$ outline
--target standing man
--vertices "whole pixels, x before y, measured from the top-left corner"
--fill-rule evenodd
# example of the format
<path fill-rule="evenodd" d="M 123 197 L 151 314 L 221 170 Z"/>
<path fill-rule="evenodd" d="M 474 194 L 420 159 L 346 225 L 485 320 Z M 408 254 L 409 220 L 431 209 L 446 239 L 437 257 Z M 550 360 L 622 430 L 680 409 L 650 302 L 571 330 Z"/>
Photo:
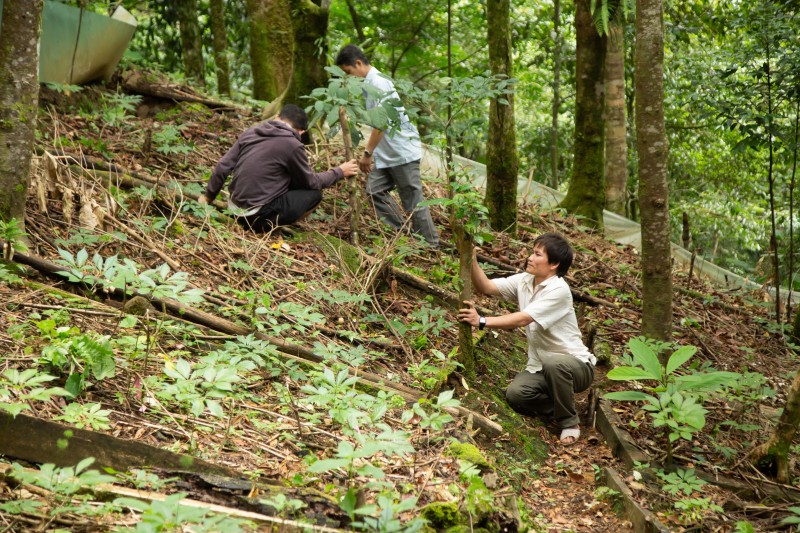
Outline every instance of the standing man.
<path fill-rule="evenodd" d="M 344 177 L 355 175 L 358 170 L 358 165 L 355 159 L 322 173 L 315 173 L 309 165 L 306 150 L 300 139 L 308 125 L 308 117 L 304 110 L 295 105 L 289 104 L 282 109 L 279 118 L 253 126 L 240 135 L 236 142 L 218 163 L 212 174 L 204 194 L 200 196 L 199 203 L 204 204 L 213 201 L 219 193 L 229 175 L 234 174 L 228 189 L 230 193 L 228 205 L 240 225 L 258 233 L 268 232 L 278 225 L 288 225 L 303 219 L 315 209 L 322 199 L 321 190 L 330 187 Z"/>
<path fill-rule="evenodd" d="M 366 144 L 366 148 L 359 164 L 360 170 L 369 174 L 366 187 L 366 191 L 379 217 L 397 231 L 403 226 L 405 218 L 389 192 L 397 188 L 405 212 L 411 214 L 412 230 L 423 237 L 431 247 L 438 247 L 439 241 L 438 233 L 427 206 L 417 206 L 424 199 L 419 168 L 422 155 L 422 147 L 418 131 L 405 114 L 404 108 L 400 107 L 398 111 L 402 120 L 396 131 L 388 132 L 373 128 Z M 347 45 L 338 54 L 334 62 L 348 74 L 364 78 L 366 82 L 378 89 L 383 96 L 378 100 L 365 96 L 367 110 L 374 108 L 387 99 L 400 99 L 392 81 L 371 65 L 365 54 L 356 45 Z"/>
<path fill-rule="evenodd" d="M 468 307 L 459 310 L 458 321 L 480 328 L 512 329 L 525 326 L 528 343 L 528 361 L 525 369 L 516 376 L 506 392 L 506 399 L 514 410 L 523 415 L 538 416 L 548 422 L 553 421 L 561 428 L 560 441 L 564 444 L 573 444 L 580 436 L 579 421 L 573 395 L 587 389 L 593 381 L 596 358 L 583 343 L 572 303 L 571 291 L 563 278 L 571 265 L 574 253 L 568 242 L 559 234 L 545 233 L 534 240 L 532 253 L 527 260 L 525 272 L 505 278 L 489 280 L 474 256 L 471 275 L 476 291 L 488 295 L 499 296 L 508 301 L 517 301 L 520 310 L 503 316 L 487 317 L 479 316 L 472 302 L 464 302 Z"/>

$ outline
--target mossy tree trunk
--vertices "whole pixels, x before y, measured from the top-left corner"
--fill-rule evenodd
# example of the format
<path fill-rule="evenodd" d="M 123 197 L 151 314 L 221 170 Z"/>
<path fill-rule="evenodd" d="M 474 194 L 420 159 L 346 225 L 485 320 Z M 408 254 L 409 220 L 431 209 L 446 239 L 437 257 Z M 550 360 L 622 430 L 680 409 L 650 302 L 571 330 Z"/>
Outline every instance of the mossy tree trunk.
<path fill-rule="evenodd" d="M 347 182 L 349 193 L 349 200 L 351 212 L 350 225 L 350 242 L 354 245 L 358 245 L 359 239 L 358 230 L 360 222 L 360 212 L 359 187 L 356 174 L 347 178 Z M 347 118 L 347 113 L 344 106 L 340 106 L 339 111 L 339 118 L 345 151 L 345 161 L 353 160 L 352 142 L 350 131 Z"/>
<path fill-rule="evenodd" d="M 576 32 L 576 99 L 573 170 L 567 195 L 560 205 L 571 213 L 585 218 L 585 224 L 602 229 L 605 198 L 604 173 L 605 165 L 604 121 L 605 89 L 604 68 L 606 48 L 606 37 L 600 36 L 595 27 L 590 10 L 590 0 L 576 0 L 575 28 Z"/>
<path fill-rule="evenodd" d="M 769 440 L 763 444 L 754 449 L 750 456 L 750 460 L 760 468 L 772 470 L 778 483 L 789 483 L 789 453 L 792 447 L 792 443 L 800 425 L 800 371 L 797 371 L 788 395 L 787 403 Z"/>
<path fill-rule="evenodd" d="M 247 13 L 249 18 L 250 38 L 250 56 L 253 81 L 253 98 L 266 101 L 273 101 L 282 95 L 288 86 L 292 76 L 293 54 L 293 24 L 288 0 L 246 0 Z"/>
<path fill-rule="evenodd" d="M 316 88 L 325 86 L 327 82 L 327 74 L 324 69 L 326 65 L 328 49 L 326 36 L 328 27 L 329 17 L 330 0 L 291 0 L 294 25 L 293 62 L 292 78 L 284 99 L 283 103 L 291 103 L 304 107 L 308 103 L 301 98 L 308 95 Z"/>
<path fill-rule="evenodd" d="M 202 47 L 201 30 L 198 21 L 199 12 L 197 0 L 177 0 L 176 6 L 185 72 L 187 77 L 205 87 L 204 66 L 202 52 Z"/>
<path fill-rule="evenodd" d="M 623 216 L 625 212 L 627 181 L 627 159 L 624 56 L 624 34 L 621 21 L 611 23 L 607 40 L 607 49 L 605 63 L 606 111 L 606 209 Z"/>
<path fill-rule="evenodd" d="M 219 94 L 230 96 L 231 92 L 230 83 L 230 69 L 227 52 L 228 47 L 227 38 L 227 32 L 225 21 L 224 5 L 223 0 L 210 0 L 211 23 L 211 27 L 213 39 L 214 59 L 216 68 L 217 90 Z"/>
<path fill-rule="evenodd" d="M 493 98 L 490 103 L 489 132 L 487 147 L 487 180 L 485 202 L 489 212 L 489 222 L 493 229 L 514 235 L 516 231 L 517 217 L 517 180 L 519 163 L 516 147 L 514 112 L 514 94 L 509 94 L 502 97 L 507 103 L 501 102 L 501 98 Z M 511 45 L 510 36 L 510 0 L 487 0 L 488 45 L 490 69 L 492 74 L 512 77 Z"/>
<path fill-rule="evenodd" d="M 636 6 L 635 83 L 635 115 L 639 177 L 639 197 L 641 218 L 643 287 L 642 332 L 645 336 L 663 341 L 671 340 L 672 314 L 671 254 L 667 173 L 668 145 L 665 131 L 663 78 L 664 50 L 663 0 L 637 0 Z"/>
<path fill-rule="evenodd" d="M 454 236 L 459 257 L 459 275 L 462 287 L 459 297 L 462 302 L 472 300 L 474 293 L 471 275 L 473 240 L 464 230 L 464 225 L 455 220 L 452 225 Z M 471 325 L 459 322 L 459 342 L 460 354 L 459 361 L 463 366 L 464 376 L 470 381 L 474 381 L 476 377 L 476 353 L 473 338 L 473 330 Z"/>
<path fill-rule="evenodd" d="M 0 26 L 0 220 L 8 221 L 14 218 L 20 221 L 20 227 L 24 229 L 25 205 L 30 176 L 31 161 L 37 118 L 39 88 L 38 75 L 38 47 L 43 0 L 4 0 L 2 10 L 2 22 Z"/>

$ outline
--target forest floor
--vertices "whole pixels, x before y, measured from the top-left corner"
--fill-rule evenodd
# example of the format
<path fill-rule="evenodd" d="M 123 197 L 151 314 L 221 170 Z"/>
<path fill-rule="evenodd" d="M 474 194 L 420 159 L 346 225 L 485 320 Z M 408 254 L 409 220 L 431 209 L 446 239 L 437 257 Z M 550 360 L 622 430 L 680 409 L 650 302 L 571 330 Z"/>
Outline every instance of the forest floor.
<path fill-rule="evenodd" d="M 701 502 L 689 508 L 675 508 L 677 497 L 625 470 L 588 418 L 579 442 L 565 447 L 540 422 L 513 414 L 503 400 L 503 390 L 525 361 L 524 336 L 519 332 L 477 334 L 478 380 L 469 384 L 451 365 L 458 335 L 452 298 L 459 267 L 455 251 L 428 249 L 414 238 L 390 234 L 363 208 L 362 256 L 330 243 L 348 239 L 349 208 L 343 184 L 325 192 L 323 203 L 311 218 L 284 235 L 255 236 L 190 199 L 204 189 L 210 170 L 245 128 L 260 120 L 251 110 L 237 107 L 214 109 L 148 97 L 138 102 L 123 94 L 92 86 L 74 94 L 44 90 L 33 183 L 26 220 L 31 245 L 26 254 L 59 264 L 85 282 L 79 287 L 25 267 L 16 278 L 6 270 L 0 289 L 3 357 L 1 370 L 38 368 L 58 377 L 51 385 L 83 389 L 72 412 L 63 397 L 29 404 L 26 413 L 189 454 L 258 478 L 341 496 L 353 485 L 384 512 L 386 531 L 397 516 L 410 525 L 417 509 L 432 502 L 455 502 L 465 514 L 485 517 L 481 527 L 514 530 L 515 519 L 536 531 L 629 531 L 632 526 L 616 509 L 614 496 L 597 489 L 596 476 L 603 467 L 616 468 L 629 480 L 637 500 L 673 530 L 746 531 L 745 520 L 757 531 L 776 530 L 791 505 L 747 500 L 709 484 L 688 493 Z M 748 385 L 708 399 L 705 430 L 677 443 L 673 453 L 681 469 L 698 468 L 732 476 L 755 487 L 778 486 L 743 460 L 748 450 L 768 437 L 799 362 L 774 323 L 762 294 L 721 289 L 674 272 L 674 343 L 698 347 L 691 367 L 745 373 Z M 610 243 L 563 214 L 524 204 L 517 238 L 500 235 L 481 249 L 490 276 L 514 271 L 537 234 L 555 230 L 568 236 L 578 254 L 567 279 L 576 294 L 576 306 L 587 343 L 612 358 L 599 366 L 594 388 L 600 392 L 627 388 L 604 377 L 641 330 L 641 258 L 633 248 Z M 204 312 L 318 354 L 335 370 L 374 374 L 418 392 L 420 409 L 412 412 L 372 390 L 371 399 L 349 395 L 313 367 L 288 359 L 256 338 L 227 333 L 150 309 L 136 319 L 122 312 L 128 298 L 117 298 L 102 278 L 125 258 L 136 262 L 133 285 L 152 297 L 175 297 Z M 37 510 L 0 506 L 0 530 L 84 529 L 73 508 L 63 511 L 46 498 Z M 635 403 L 615 403 L 613 407 L 642 449 L 658 462 L 664 461 L 665 440 Z M 448 448 L 453 439 L 476 444 L 492 466 L 481 470 L 491 506 Z M 311 458 L 343 458 L 342 442 L 364 445 L 365 434 L 384 443 L 380 451 L 342 466 L 310 472 Z M 447 401 L 447 389 L 467 408 L 504 428 L 500 437 L 474 431 L 471 419 L 457 416 L 451 423 L 435 404 Z M 98 371 L 81 352 L 87 337 L 113 349 L 112 371 Z M 321 170 L 342 161 L 342 147 L 317 140 L 310 160 Z M 0 475 L 0 504 L 21 499 L 21 486 Z M 93 520 L 98 529 L 132 524 L 132 518 L 118 511 Z M 432 209 L 444 243 L 451 241 L 445 212 Z M 426 179 L 426 197 L 446 196 L 445 183 Z M 579 395 L 579 407 L 587 418 L 594 410 L 588 391 Z M 284 517 L 303 518 L 303 511 L 292 514 L 284 502 L 271 505 Z M 498 314 L 508 308 L 481 297 L 478 303 Z M 410 283 L 399 271 L 408 272 L 436 289 Z M 792 488 L 800 486 L 800 469 L 791 464 Z M 413 496 L 418 506 L 406 510 L 400 502 Z M 81 303 L 51 289 L 73 292 Z M 347 522 L 329 517 L 329 525 L 342 526 Z M 800 441 L 794 440 L 793 456 L 800 454 Z"/>

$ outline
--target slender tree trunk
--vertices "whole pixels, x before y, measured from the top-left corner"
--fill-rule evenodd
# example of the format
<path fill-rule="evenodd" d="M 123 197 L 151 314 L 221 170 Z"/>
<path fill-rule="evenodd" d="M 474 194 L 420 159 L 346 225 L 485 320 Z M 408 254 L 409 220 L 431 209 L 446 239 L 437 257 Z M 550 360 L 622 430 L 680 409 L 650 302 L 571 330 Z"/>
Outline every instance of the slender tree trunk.
<path fill-rule="evenodd" d="M 283 101 L 305 107 L 306 101 L 301 98 L 308 95 L 316 88 L 325 86 L 327 82 L 327 74 L 324 69 L 326 65 L 328 49 L 326 40 L 329 18 L 330 0 L 291 0 L 291 9 L 294 31 L 294 38 L 292 70 L 292 78 Z"/>
<path fill-rule="evenodd" d="M 774 154 L 774 145 L 773 136 L 771 133 L 768 137 L 769 156 L 768 171 L 769 200 L 771 229 L 770 236 L 770 242 L 775 291 L 775 317 L 777 324 L 783 324 L 781 309 L 780 284 L 781 285 L 780 264 L 777 235 L 775 191 Z M 765 63 L 767 102 L 768 106 L 768 123 L 767 132 L 773 132 L 773 116 L 774 108 L 772 92 L 771 51 L 771 40 L 766 39 L 766 59 Z"/>
<path fill-rule="evenodd" d="M 789 188 L 789 231 L 788 272 L 789 272 L 787 301 L 786 308 L 786 322 L 791 324 L 792 318 L 792 295 L 794 287 L 794 279 L 795 275 L 794 266 L 795 241 L 794 236 L 794 195 L 796 184 L 799 133 L 800 127 L 800 99 L 795 104 L 794 131 L 794 141 L 792 161 L 792 169 Z"/>
<path fill-rule="evenodd" d="M 496 230 L 506 232 L 512 235 L 516 234 L 517 214 L 517 182 L 519 163 L 516 147 L 514 112 L 514 94 L 509 94 L 503 97 L 508 103 L 503 105 L 498 97 L 491 100 L 489 118 L 489 133 L 487 147 L 487 181 L 485 202 L 488 208 L 490 225 Z M 508 78 L 512 77 L 512 68 L 510 30 L 510 0 L 487 0 L 487 13 L 489 62 L 492 75 L 502 75 Z"/>
<path fill-rule="evenodd" d="M 627 150 L 625 104 L 624 39 L 624 34 L 621 22 L 612 22 L 609 28 L 605 68 L 606 102 L 606 209 L 624 216 L 625 210 L 627 179 Z"/>
<path fill-rule="evenodd" d="M 473 288 L 471 276 L 472 254 L 473 243 L 471 238 L 464 230 L 463 223 L 456 219 L 454 210 L 451 206 L 450 213 L 450 223 L 455 243 L 459 256 L 459 278 L 461 286 L 459 297 L 462 302 L 473 299 Z M 465 376 L 470 380 L 475 379 L 476 358 L 471 325 L 459 322 L 459 345 L 460 353 L 458 359 L 463 366 Z M 456 177 L 454 163 L 454 155 L 452 134 L 451 130 L 453 121 L 452 106 L 452 101 L 448 98 L 447 111 L 447 120 L 445 130 L 445 162 L 448 175 L 448 195 L 451 200 L 454 196 L 454 184 Z M 448 0 L 447 5 L 447 79 L 452 81 L 452 0 Z"/>
<path fill-rule="evenodd" d="M 177 0 L 176 5 L 177 15 L 184 62 L 184 66 L 187 77 L 193 79 L 202 86 L 205 86 L 204 71 L 204 66 L 202 54 L 202 49 L 201 30 L 198 21 L 198 7 L 197 0 Z"/>
<path fill-rule="evenodd" d="M 2 22 L 0 26 L 0 220 L 7 221 L 17 219 L 24 230 L 25 205 L 30 178 L 30 170 L 37 116 L 39 88 L 38 75 L 38 48 L 43 0 L 4 0 L 2 10 Z"/>
<path fill-rule="evenodd" d="M 353 0 L 347 0 L 347 5 L 349 13 L 351 17 L 352 22 L 358 38 L 359 43 L 363 43 L 366 39 L 357 11 L 354 4 Z"/>
<path fill-rule="evenodd" d="M 231 92 L 230 85 L 230 70 L 227 52 L 227 31 L 225 21 L 224 4 L 223 0 L 210 0 L 211 23 L 211 27 L 213 39 L 214 57 L 216 69 L 217 88 L 219 94 L 230 96 Z"/>
<path fill-rule="evenodd" d="M 550 184 L 552 188 L 557 189 L 559 184 L 559 152 L 558 148 L 559 130 L 560 90 L 560 77 L 561 63 L 562 41 L 560 30 L 560 19 L 561 15 L 560 0 L 554 0 L 553 33 L 553 59 L 554 63 L 553 80 L 553 93 L 552 114 L 551 137 L 550 153 L 551 175 Z"/>
<path fill-rule="evenodd" d="M 250 56 L 253 79 L 253 98 L 271 102 L 281 96 L 289 85 L 292 75 L 294 46 L 293 28 L 288 0 L 246 0 L 250 31 Z"/>
<path fill-rule="evenodd" d="M 360 214 L 359 186 L 356 174 L 347 178 L 347 183 L 349 191 L 349 200 L 351 212 L 350 223 L 350 243 L 357 246 L 359 241 L 359 235 L 358 233 Z M 340 106 L 339 111 L 339 118 L 342 136 L 345 149 L 345 160 L 349 161 L 353 158 L 352 141 L 348 123 L 346 110 L 344 106 Z"/>
<path fill-rule="evenodd" d="M 671 340 L 672 316 L 672 295 L 668 183 L 667 166 L 668 150 L 664 118 L 663 66 L 664 54 L 663 5 L 662 0 L 636 0 L 635 86 L 636 98 L 635 104 L 642 242 L 643 299 L 642 331 L 645 336 L 663 341 Z"/>
<path fill-rule="evenodd" d="M 606 45 L 606 38 L 599 35 L 594 25 L 590 11 L 590 0 L 576 0 L 575 26 L 576 30 L 576 100 L 573 171 L 567 195 L 560 205 L 569 212 L 584 217 L 586 223 L 597 228 L 602 228 L 605 199 L 604 172 L 605 167 L 604 158 L 604 122 L 605 88 L 604 69 Z"/>

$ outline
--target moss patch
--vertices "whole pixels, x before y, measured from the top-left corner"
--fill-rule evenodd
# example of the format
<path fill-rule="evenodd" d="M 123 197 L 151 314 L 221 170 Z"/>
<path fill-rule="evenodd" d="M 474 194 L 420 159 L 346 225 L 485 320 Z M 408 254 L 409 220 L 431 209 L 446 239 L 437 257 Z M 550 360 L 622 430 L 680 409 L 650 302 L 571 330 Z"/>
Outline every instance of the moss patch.
<path fill-rule="evenodd" d="M 467 461 L 479 467 L 491 468 L 490 464 L 481 452 L 475 445 L 466 443 L 454 442 L 448 446 L 447 454 L 460 460 Z"/>
<path fill-rule="evenodd" d="M 438 502 L 434 502 L 424 507 L 421 511 L 421 516 L 429 521 L 431 527 L 438 530 L 450 528 L 460 524 L 460 515 L 456 503 Z"/>

